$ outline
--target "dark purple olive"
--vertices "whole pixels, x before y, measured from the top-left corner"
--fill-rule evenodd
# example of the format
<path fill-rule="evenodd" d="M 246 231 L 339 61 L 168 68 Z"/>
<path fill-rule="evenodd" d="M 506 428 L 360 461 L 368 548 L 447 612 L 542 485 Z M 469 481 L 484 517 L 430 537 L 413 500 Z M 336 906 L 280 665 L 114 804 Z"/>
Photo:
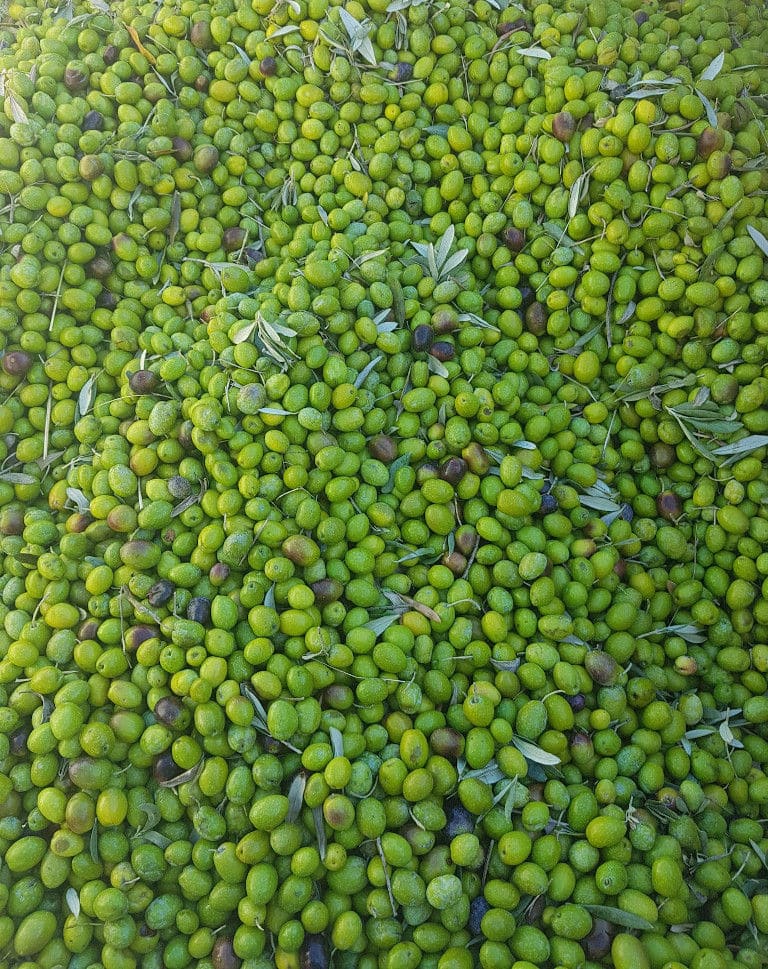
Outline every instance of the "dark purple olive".
<path fill-rule="evenodd" d="M 183 702 L 180 698 L 173 695 L 169 695 L 159 699 L 154 709 L 154 715 L 157 722 L 169 727 L 181 730 L 186 728 L 191 721 L 191 715 L 188 709 L 184 706 Z"/>
<path fill-rule="evenodd" d="M 462 804 L 457 801 L 445 806 L 445 810 L 447 822 L 443 830 L 445 837 L 449 842 L 461 834 L 474 832 L 476 824 L 476 818 Z"/>
<path fill-rule="evenodd" d="M 470 471 L 478 475 L 482 476 L 486 474 L 490 466 L 490 458 L 485 449 L 478 442 L 472 442 L 462 450 L 462 457 L 466 461 Z"/>
<path fill-rule="evenodd" d="M 169 580 L 161 579 L 149 589 L 146 597 L 148 602 L 151 606 L 156 608 L 161 606 L 170 600 L 173 595 L 175 588 L 173 584 Z"/>
<path fill-rule="evenodd" d="M 546 895 L 543 893 L 534 897 L 525 910 L 524 915 L 524 919 L 525 923 L 531 925 L 538 922 L 547 903 L 546 899 Z"/>
<path fill-rule="evenodd" d="M 453 762 L 457 760 L 463 752 L 465 743 L 463 735 L 455 728 L 446 726 L 438 728 L 431 733 L 429 740 L 431 749 L 437 754 Z"/>
<path fill-rule="evenodd" d="M 129 387 L 133 393 L 140 394 L 147 394 L 151 393 L 157 388 L 159 381 L 158 375 L 152 371 L 144 369 L 145 370 L 139 370 L 131 374 L 129 378 Z"/>
<path fill-rule="evenodd" d="M 640 10 L 635 12 L 634 18 L 639 27 L 640 26 L 645 23 L 649 20 L 649 16 L 647 12 Z M 594 958 L 592 955 L 590 958 Z"/>
<path fill-rule="evenodd" d="M 77 636 L 79 642 L 96 639 L 99 626 L 98 620 L 93 619 L 87 619 L 78 627 Z"/>
<path fill-rule="evenodd" d="M 436 311 L 433 315 L 431 321 L 432 326 L 435 332 L 439 334 L 444 334 L 449 333 L 456 329 L 458 325 L 458 321 L 456 313 L 450 309 L 442 309 Z"/>
<path fill-rule="evenodd" d="M 562 111 L 555 115 L 552 121 L 552 134 L 555 138 L 564 143 L 569 143 L 576 129 L 576 120 L 573 115 L 566 111 Z"/>
<path fill-rule="evenodd" d="M 324 606 L 336 601 L 340 598 L 343 592 L 343 585 L 337 580 L 329 578 L 325 578 L 312 583 L 311 588 L 314 594 L 316 604 L 320 606 Z"/>
<path fill-rule="evenodd" d="M 509 34 L 521 31 L 528 31 L 530 26 L 526 20 L 522 18 L 518 18 L 513 21 L 503 21 L 498 23 L 496 29 L 497 36 L 502 37 L 509 35 Z"/>
<path fill-rule="evenodd" d="M 656 500 L 657 511 L 659 516 L 669 521 L 677 520 L 681 516 L 683 509 L 682 500 L 675 492 L 669 491 L 664 491 L 659 494 Z"/>
<path fill-rule="evenodd" d="M 524 248 L 526 240 L 525 233 L 521 230 L 513 226 L 508 226 L 503 233 L 503 240 L 508 249 L 513 252 L 519 252 Z"/>
<path fill-rule="evenodd" d="M 481 934 L 481 926 L 484 915 L 489 911 L 491 907 L 487 900 L 481 894 L 471 901 L 469 916 L 467 927 L 472 936 L 477 936 Z"/>
<path fill-rule="evenodd" d="M 104 124 L 104 118 L 100 111 L 92 110 L 87 112 L 83 119 L 82 126 L 82 131 L 93 130 L 102 131 Z"/>
<path fill-rule="evenodd" d="M 518 287 L 521 299 L 521 306 L 524 311 L 535 299 L 535 292 L 532 287 L 524 283 Z"/>
<path fill-rule="evenodd" d="M 583 665 L 593 681 L 602 686 L 613 685 L 621 672 L 619 666 L 615 659 L 608 653 L 598 650 L 591 650 L 586 655 Z"/>
<path fill-rule="evenodd" d="M 153 767 L 153 774 L 154 778 L 157 783 L 167 783 L 183 772 L 181 770 L 174 760 L 172 755 L 168 750 L 158 756 Z"/>
<path fill-rule="evenodd" d="M 166 481 L 169 492 L 174 499 L 182 499 L 188 497 L 192 492 L 192 487 L 191 483 L 186 477 L 179 475 L 175 475 Z"/>
<path fill-rule="evenodd" d="M 439 476 L 444 480 L 453 485 L 458 484 L 467 472 L 468 468 L 466 461 L 462 458 L 454 456 L 445 461 L 439 470 Z"/>
<path fill-rule="evenodd" d="M 8 375 L 16 377 L 22 377 L 26 375 L 32 365 L 32 358 L 30 354 L 22 350 L 18 350 L 9 352 L 3 355 L 1 363 L 3 369 Z"/>
<path fill-rule="evenodd" d="M 435 462 L 429 461 L 421 465 L 416 472 L 416 478 L 418 486 L 421 487 L 426 481 L 438 477 L 438 466 Z"/>
<path fill-rule="evenodd" d="M 546 494 L 542 496 L 541 511 L 544 514 L 550 514 L 555 512 L 558 506 L 557 501 L 552 494 Z"/>
<path fill-rule="evenodd" d="M 390 75 L 391 79 L 396 83 L 402 83 L 411 80 L 413 76 L 413 65 L 407 62 L 401 62 L 396 63 Z"/>
<path fill-rule="evenodd" d="M 414 351 L 419 352 L 427 350 L 432 345 L 434 333 L 431 327 L 423 323 L 415 328 L 412 335 L 412 347 Z"/>
<path fill-rule="evenodd" d="M 329 958 L 328 949 L 324 937 L 318 934 L 310 934 L 305 936 L 300 953 L 300 969 L 329 969 Z"/>
<path fill-rule="evenodd" d="M 216 562 L 209 570 L 209 578 L 214 586 L 218 586 L 224 583 L 230 575 L 230 567 L 225 563 Z"/>
<path fill-rule="evenodd" d="M 28 753 L 27 746 L 30 730 L 28 727 L 21 727 L 9 735 L 8 739 L 9 743 L 9 751 L 12 756 L 24 756 Z"/>
<path fill-rule="evenodd" d="M 543 335 L 546 331 L 548 316 L 546 308 L 542 303 L 535 301 L 527 307 L 525 314 L 525 322 L 527 330 L 531 333 L 538 336 Z"/>
<path fill-rule="evenodd" d="M 567 697 L 568 702 L 574 712 L 579 712 L 584 709 L 586 701 L 584 694 L 577 694 L 572 696 Z"/>
<path fill-rule="evenodd" d="M 104 49 L 102 55 L 105 65 L 110 66 L 116 62 L 119 57 L 119 50 L 115 45 L 109 44 Z"/>
<path fill-rule="evenodd" d="M 664 442 L 655 442 L 649 450 L 650 461 L 655 468 L 662 469 L 668 468 L 677 461 L 677 456 L 675 448 L 671 445 Z"/>
<path fill-rule="evenodd" d="M 432 346 L 429 351 L 431 355 L 441 362 L 447 362 L 453 359 L 455 355 L 455 348 L 453 344 L 447 341 L 437 341 Z"/>
<path fill-rule="evenodd" d="M 205 625 L 209 624 L 211 617 L 211 602 L 207 597 L 199 596 L 194 596 L 190 601 L 187 607 L 186 614 L 189 620 Z"/>
<path fill-rule="evenodd" d="M 157 636 L 157 628 L 143 624 L 130 627 L 125 632 L 124 638 L 126 650 L 133 653 L 144 642 Z"/>
<path fill-rule="evenodd" d="M 178 439 L 180 444 L 186 449 L 190 449 L 194 447 L 192 437 L 192 433 L 194 426 L 191 420 L 184 420 L 179 427 L 179 435 Z"/>
<path fill-rule="evenodd" d="M 7 536 L 14 535 L 21 535 L 24 529 L 24 513 L 22 508 L 18 507 L 8 507 L 0 511 L 0 534 Z"/>
<path fill-rule="evenodd" d="M 239 227 L 230 227 L 223 232 L 222 245 L 226 252 L 233 252 L 241 248 L 246 238 L 246 231 Z"/>
<path fill-rule="evenodd" d="M 590 933 L 585 940 L 584 946 L 588 959 L 595 961 L 601 961 L 610 951 L 613 934 L 609 923 L 600 919 L 595 919 Z"/>
<path fill-rule="evenodd" d="M 386 464 L 392 463 L 397 456 L 397 443 L 395 439 L 388 435 L 384 434 L 379 434 L 370 441 L 368 447 L 370 453 L 373 458 Z"/>
<path fill-rule="evenodd" d="M 117 297 L 112 292 L 105 290 L 103 290 L 96 299 L 96 303 L 97 307 L 106 309 L 111 311 L 117 307 L 118 301 Z"/>
<path fill-rule="evenodd" d="M 183 163 L 191 159 L 193 152 L 192 146 L 188 140 L 179 136 L 172 137 L 172 153 L 176 160 Z"/>
<path fill-rule="evenodd" d="M 196 79 L 194 83 L 194 89 L 200 93 L 203 93 L 207 91 L 209 84 L 209 80 L 207 76 L 201 73 Z"/>
<path fill-rule="evenodd" d="M 264 254 L 261 250 L 254 246 L 248 246 L 244 251 L 246 258 L 250 264 L 255 264 L 261 261 L 265 258 Z"/>
<path fill-rule="evenodd" d="M 455 532 L 455 541 L 456 549 L 466 556 L 471 555 L 478 543 L 478 536 L 475 528 L 471 525 L 463 525 Z"/>
<path fill-rule="evenodd" d="M 214 969 L 238 969 L 242 965 L 242 961 L 235 952 L 232 938 L 225 936 L 219 936 L 214 944 L 211 954 L 211 961 Z"/>
<path fill-rule="evenodd" d="M 85 74 L 78 66 L 73 66 L 65 68 L 64 79 L 64 86 L 70 91 L 75 91 L 84 87 L 87 79 Z"/>
<path fill-rule="evenodd" d="M 88 272 L 91 277 L 98 279 L 104 279 L 112 273 L 113 269 L 113 264 L 108 255 L 103 253 L 95 256 L 88 265 Z"/>
<path fill-rule="evenodd" d="M 277 63 L 274 57 L 269 56 L 262 59 L 259 64 L 259 69 L 262 75 L 266 77 L 274 76 L 277 70 Z"/>

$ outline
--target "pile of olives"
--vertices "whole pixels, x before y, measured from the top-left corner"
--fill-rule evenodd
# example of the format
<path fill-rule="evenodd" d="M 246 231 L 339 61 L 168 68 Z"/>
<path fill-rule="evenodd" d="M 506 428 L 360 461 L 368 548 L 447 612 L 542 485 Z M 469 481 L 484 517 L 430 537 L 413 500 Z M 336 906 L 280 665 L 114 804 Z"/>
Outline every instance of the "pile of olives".
<path fill-rule="evenodd" d="M 0 27 L 0 969 L 763 969 L 768 942 L 768 16 L 757 0 L 114 0 L 8 0 Z"/>

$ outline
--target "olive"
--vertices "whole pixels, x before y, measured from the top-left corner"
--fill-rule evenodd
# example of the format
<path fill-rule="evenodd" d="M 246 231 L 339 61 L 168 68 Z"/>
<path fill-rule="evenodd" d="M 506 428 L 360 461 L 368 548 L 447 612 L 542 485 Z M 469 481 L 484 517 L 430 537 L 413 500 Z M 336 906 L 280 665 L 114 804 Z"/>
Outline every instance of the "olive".
<path fill-rule="evenodd" d="M 657 509 L 659 516 L 668 520 L 676 520 L 681 516 L 683 508 L 682 500 L 675 492 L 669 491 L 664 491 L 659 494 L 656 500 Z"/>
<path fill-rule="evenodd" d="M 548 316 L 545 306 L 538 301 L 534 301 L 527 308 L 525 312 L 525 325 L 529 332 L 535 335 L 541 335 L 546 332 L 546 328 Z"/>
<path fill-rule="evenodd" d="M 513 252 L 519 252 L 524 248 L 526 241 L 525 233 L 520 229 L 513 226 L 508 226 L 503 233 L 503 240 L 508 249 Z"/>
<path fill-rule="evenodd" d="M 470 833 L 474 830 L 476 821 L 467 809 L 459 803 L 455 802 L 446 807 L 447 822 L 444 831 L 444 835 L 449 841 L 461 834 L 466 833 Z"/>
<path fill-rule="evenodd" d="M 94 130 L 99 131 L 103 130 L 104 124 L 104 116 L 98 110 L 90 110 L 83 119 L 82 126 L 84 131 Z"/>
<path fill-rule="evenodd" d="M 430 354 L 438 360 L 442 362 L 446 362 L 452 360 L 455 355 L 455 348 L 453 344 L 446 341 L 438 341 L 433 343 L 429 351 Z"/>
<path fill-rule="evenodd" d="M 150 394 L 157 388 L 159 381 L 157 374 L 149 370 L 138 370 L 130 375 L 129 380 L 129 387 L 134 393 L 141 394 Z"/>
<path fill-rule="evenodd" d="M 119 50 L 114 44 L 107 44 L 103 51 L 103 58 L 105 65 L 110 66 L 116 62 L 119 56 Z"/>
<path fill-rule="evenodd" d="M 619 673 L 619 668 L 614 657 L 604 651 L 592 650 L 587 653 L 584 661 L 584 665 L 592 680 L 600 685 L 606 686 L 614 683 Z"/>
<path fill-rule="evenodd" d="M 444 480 L 453 485 L 458 484 L 467 472 L 468 468 L 467 462 L 462 458 L 453 456 L 446 461 L 439 467 L 438 475 Z"/>
<path fill-rule="evenodd" d="M 193 157 L 193 149 L 191 144 L 187 139 L 177 135 L 172 138 L 172 146 L 174 158 L 181 163 L 188 161 Z"/>
<path fill-rule="evenodd" d="M 214 46 L 214 42 L 210 24 L 207 20 L 200 19 L 193 23 L 189 32 L 189 39 L 192 45 L 198 49 L 209 50 Z"/>
<path fill-rule="evenodd" d="M 211 602 L 207 597 L 195 596 L 190 601 L 187 607 L 186 613 L 189 620 L 205 625 L 209 624 L 211 617 Z"/>
<path fill-rule="evenodd" d="M 211 961 L 214 969 L 238 969 L 242 964 L 242 960 L 236 955 L 232 938 L 223 935 L 217 937 L 211 952 Z"/>
<path fill-rule="evenodd" d="M 183 772 L 175 762 L 170 752 L 165 752 L 156 758 L 153 768 L 153 775 L 156 782 L 160 784 L 166 783 L 179 776 Z"/>
<path fill-rule="evenodd" d="M 271 77 L 277 72 L 277 63 L 274 57 L 268 56 L 259 61 L 259 70 L 262 75 L 266 77 Z"/>
<path fill-rule="evenodd" d="M 154 714 L 157 721 L 171 727 L 182 729 L 190 722 L 190 716 L 188 711 L 184 706 L 180 698 L 173 696 L 167 696 L 161 698 L 157 703 L 154 709 Z"/>
<path fill-rule="evenodd" d="M 675 462 L 677 458 L 675 450 L 672 446 L 663 442 L 656 442 L 651 447 L 649 451 L 650 460 L 654 467 L 661 469 L 665 469 L 671 467 Z"/>
<path fill-rule="evenodd" d="M 323 606 L 337 601 L 341 596 L 343 592 L 343 586 L 337 580 L 326 578 L 312 583 L 311 588 L 318 605 Z"/>
<path fill-rule="evenodd" d="M 576 129 L 576 120 L 573 115 L 566 111 L 562 111 L 555 115 L 551 123 L 553 136 L 563 143 L 569 143 Z"/>
<path fill-rule="evenodd" d="M 471 900 L 470 906 L 469 917 L 467 925 L 469 930 L 473 936 L 477 936 L 481 934 L 481 926 L 482 920 L 486 913 L 490 910 L 491 906 L 484 896 L 480 895 Z"/>
<path fill-rule="evenodd" d="M 87 78 L 84 72 L 78 67 L 74 67 L 70 66 L 65 69 L 64 78 L 64 83 L 68 90 L 73 91 L 79 90 L 86 85 Z"/>
<path fill-rule="evenodd" d="M 394 461 L 397 456 L 397 444 L 394 438 L 385 434 L 380 434 L 371 439 L 368 445 L 368 449 L 372 457 L 386 464 Z"/>
<path fill-rule="evenodd" d="M 305 936 L 301 949 L 299 963 L 300 969 L 328 969 L 329 965 L 329 960 L 328 949 L 324 937 L 318 934 L 309 934 Z"/>
<path fill-rule="evenodd" d="M 18 350 L 5 353 L 0 360 L 3 369 L 8 375 L 16 377 L 22 377 L 26 375 L 32 365 L 32 358 L 29 354 L 22 350 Z"/>
<path fill-rule="evenodd" d="M 247 236 L 245 230 L 239 227 L 231 227 L 225 230 L 223 237 L 223 246 L 226 252 L 232 252 L 241 248 Z"/>
<path fill-rule="evenodd" d="M 413 76 L 413 65 L 407 62 L 402 61 L 398 61 L 395 65 L 391 73 L 391 79 L 396 83 L 402 83 L 410 80 Z"/>
<path fill-rule="evenodd" d="M 97 279 L 104 279 L 112 273 L 114 268 L 111 260 L 106 254 L 98 254 L 88 265 L 89 275 Z"/>
<path fill-rule="evenodd" d="M 161 579 L 152 586 L 147 593 L 146 597 L 147 601 L 151 606 L 156 607 L 162 606 L 172 598 L 175 586 L 169 580 Z"/>
<path fill-rule="evenodd" d="M 433 331 L 431 327 L 427 325 L 420 325 L 413 331 L 412 340 L 412 344 L 414 351 L 425 351 L 432 345 L 433 339 Z"/>

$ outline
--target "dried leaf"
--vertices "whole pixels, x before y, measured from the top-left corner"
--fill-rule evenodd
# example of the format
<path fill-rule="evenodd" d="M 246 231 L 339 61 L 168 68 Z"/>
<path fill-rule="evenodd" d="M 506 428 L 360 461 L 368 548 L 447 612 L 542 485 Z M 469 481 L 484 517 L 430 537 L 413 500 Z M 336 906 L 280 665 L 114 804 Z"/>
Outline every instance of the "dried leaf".
<path fill-rule="evenodd" d="M 611 906 L 587 904 L 584 907 L 591 915 L 615 925 L 640 931 L 654 931 L 656 926 L 641 916 Z"/>
<path fill-rule="evenodd" d="M 149 63 L 153 66 L 155 66 L 157 62 L 155 57 L 143 44 L 136 29 L 131 25 L 125 25 L 125 28 L 130 35 L 131 39 L 138 51 L 144 55 Z"/>
<path fill-rule="evenodd" d="M 299 816 L 303 803 L 304 793 L 306 786 L 306 775 L 303 773 L 298 773 L 294 778 L 290 786 L 288 795 L 289 807 L 286 820 L 293 823 Z"/>
<path fill-rule="evenodd" d="M 721 71 L 724 63 L 725 53 L 721 51 L 709 64 L 700 75 L 700 80 L 710 81 L 715 79 Z"/>
<path fill-rule="evenodd" d="M 401 595 L 400 598 L 412 608 L 420 613 L 427 618 L 434 622 L 441 622 L 442 620 L 439 614 L 430 607 L 406 595 Z"/>
<path fill-rule="evenodd" d="M 512 743 L 526 758 L 532 762 L 548 766 L 554 766 L 562 763 L 559 757 L 517 736 L 512 736 Z"/>
<path fill-rule="evenodd" d="M 72 915 L 76 918 L 79 916 L 81 909 L 80 901 L 78 892 L 72 887 L 66 890 L 65 899 L 68 907 Z"/>
<path fill-rule="evenodd" d="M 764 255 L 768 256 L 768 240 L 760 231 L 750 224 L 749 223 L 746 227 L 750 236 L 763 253 Z"/>

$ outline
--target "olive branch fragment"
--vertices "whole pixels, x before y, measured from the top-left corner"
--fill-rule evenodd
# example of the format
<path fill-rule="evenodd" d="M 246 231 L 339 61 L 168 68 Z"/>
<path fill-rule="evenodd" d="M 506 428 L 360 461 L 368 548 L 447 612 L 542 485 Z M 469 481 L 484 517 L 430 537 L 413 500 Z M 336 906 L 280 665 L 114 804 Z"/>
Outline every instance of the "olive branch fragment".
<path fill-rule="evenodd" d="M 267 723 L 267 713 L 263 705 L 256 694 L 247 683 L 243 682 L 240 688 L 241 695 L 247 698 L 251 703 L 254 709 L 254 715 L 251 725 L 259 732 L 278 742 L 295 753 L 302 753 L 298 748 L 286 741 L 273 737 L 269 730 Z"/>
<path fill-rule="evenodd" d="M 236 331 L 232 339 L 232 345 L 238 345 L 244 343 L 253 337 L 264 353 L 284 367 L 289 366 L 298 355 L 283 340 L 297 335 L 294 330 L 277 321 L 271 322 L 265 319 L 259 311 L 253 320 Z"/>
<path fill-rule="evenodd" d="M 461 249 L 450 256 L 450 251 L 455 239 L 455 227 L 451 224 L 436 243 L 427 243 L 411 242 L 419 257 L 418 261 L 427 271 L 436 284 L 451 278 L 452 274 L 466 259 L 469 254 L 469 250 Z"/>

